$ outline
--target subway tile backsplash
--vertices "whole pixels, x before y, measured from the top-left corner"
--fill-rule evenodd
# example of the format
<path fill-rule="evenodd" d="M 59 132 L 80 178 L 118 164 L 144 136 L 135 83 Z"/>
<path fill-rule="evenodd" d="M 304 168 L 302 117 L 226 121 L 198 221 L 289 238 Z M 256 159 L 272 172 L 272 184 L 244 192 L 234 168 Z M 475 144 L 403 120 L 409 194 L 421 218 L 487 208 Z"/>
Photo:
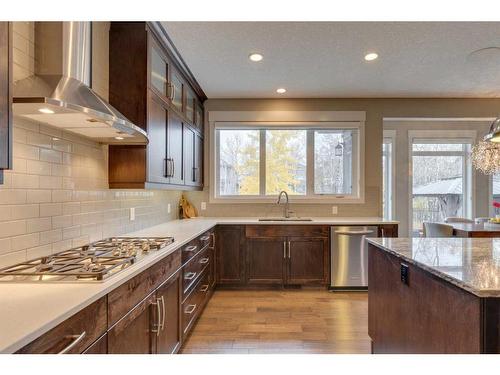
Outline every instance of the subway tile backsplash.
<path fill-rule="evenodd" d="M 14 157 L 13 170 L 5 172 L 4 184 L 0 186 L 0 268 L 26 259 L 46 255 L 110 236 L 118 235 L 150 226 L 169 220 L 177 218 L 177 210 L 173 209 L 171 214 L 167 214 L 167 205 L 177 206 L 181 192 L 177 191 L 135 190 L 109 190 L 107 176 L 107 147 L 82 137 L 34 122 L 19 118 L 14 118 Z M 136 221 L 129 221 L 129 210 L 132 206 L 136 209 Z"/>

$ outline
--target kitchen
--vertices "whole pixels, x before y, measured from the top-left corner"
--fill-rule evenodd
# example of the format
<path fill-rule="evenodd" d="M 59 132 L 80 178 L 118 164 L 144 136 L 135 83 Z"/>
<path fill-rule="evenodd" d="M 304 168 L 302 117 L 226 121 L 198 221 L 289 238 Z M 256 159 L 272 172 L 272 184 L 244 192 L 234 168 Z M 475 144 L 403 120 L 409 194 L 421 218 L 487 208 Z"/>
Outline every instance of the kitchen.
<path fill-rule="evenodd" d="M 255 354 L 500 353 L 500 271 L 495 206 L 498 166 L 495 121 L 500 101 L 493 93 L 496 81 L 480 81 L 492 75 L 499 48 L 490 46 L 498 35 L 496 23 L 463 23 L 258 22 L 225 22 L 120 21 L 0 22 L 1 119 L 0 190 L 0 352 L 32 354 Z M 426 49 L 430 51 L 421 71 L 412 60 Z M 434 47 L 444 48 L 453 34 L 444 64 Z M 450 75 L 439 81 L 453 63 L 462 78 Z M 404 47 L 419 39 L 416 52 Z"/>

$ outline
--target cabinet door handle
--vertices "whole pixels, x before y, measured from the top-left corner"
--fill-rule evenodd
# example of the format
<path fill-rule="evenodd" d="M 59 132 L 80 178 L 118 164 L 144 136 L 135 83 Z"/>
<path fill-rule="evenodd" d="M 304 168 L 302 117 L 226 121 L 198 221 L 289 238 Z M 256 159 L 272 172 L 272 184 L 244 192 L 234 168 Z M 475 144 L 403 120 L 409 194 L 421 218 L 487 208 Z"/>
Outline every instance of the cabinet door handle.
<path fill-rule="evenodd" d="M 71 343 L 61 350 L 58 354 L 65 354 L 75 347 L 77 344 L 81 342 L 86 335 L 86 331 L 83 331 L 81 334 L 77 335 L 73 335 L 65 336 L 65 338 L 71 338 L 73 339 Z"/>
<path fill-rule="evenodd" d="M 165 301 L 164 296 L 161 296 L 162 306 L 162 317 L 161 330 L 163 331 L 165 327 L 166 314 Z"/>
<path fill-rule="evenodd" d="M 175 159 L 172 158 L 171 160 L 172 164 L 172 168 L 171 177 L 174 177 L 175 173 Z"/>
<path fill-rule="evenodd" d="M 188 305 L 184 311 L 187 314 L 192 314 L 195 310 L 197 305 L 195 304 L 193 305 Z"/>
<path fill-rule="evenodd" d="M 286 241 L 284 241 L 283 244 L 283 258 L 286 259 Z"/>
<path fill-rule="evenodd" d="M 161 298 L 156 298 L 156 302 L 155 302 L 151 304 L 156 306 L 156 318 L 155 329 L 152 330 L 153 333 L 156 333 L 157 336 L 159 336 L 162 329 L 161 316 L 161 306 L 160 304 Z"/>
<path fill-rule="evenodd" d="M 184 277 L 185 280 L 193 280 L 195 277 L 197 273 L 195 272 L 188 272 Z"/>
<path fill-rule="evenodd" d="M 288 240 L 288 257 L 290 260 L 291 256 L 290 241 L 289 242 Z"/>
<path fill-rule="evenodd" d="M 211 234 L 212 238 L 212 248 L 216 249 L 215 248 L 215 242 L 216 244 L 215 238 L 215 234 L 213 233 Z"/>
<path fill-rule="evenodd" d="M 209 286 L 210 285 L 207 284 L 203 285 L 200 289 L 201 292 L 206 292 L 208 290 Z"/>
<path fill-rule="evenodd" d="M 204 257 L 206 258 L 201 258 L 199 262 L 201 264 L 205 264 L 209 262 L 209 258 L 208 258 Z"/>
<path fill-rule="evenodd" d="M 188 246 L 183 250 L 187 252 L 192 252 L 196 250 L 197 250 L 197 246 L 195 245 L 191 245 L 189 246 Z"/>

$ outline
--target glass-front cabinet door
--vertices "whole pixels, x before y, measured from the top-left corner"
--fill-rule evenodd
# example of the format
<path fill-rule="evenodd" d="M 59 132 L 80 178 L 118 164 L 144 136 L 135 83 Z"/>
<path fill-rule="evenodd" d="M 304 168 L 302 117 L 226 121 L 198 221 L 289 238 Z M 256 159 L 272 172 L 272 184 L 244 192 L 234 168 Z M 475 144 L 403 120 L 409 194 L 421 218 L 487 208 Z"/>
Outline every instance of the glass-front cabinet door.
<path fill-rule="evenodd" d="M 189 88 L 186 91 L 186 116 L 188 120 L 191 124 L 195 124 L 195 101 L 196 101 L 194 92 Z"/>
<path fill-rule="evenodd" d="M 170 97 L 172 105 L 178 110 L 182 112 L 184 111 L 184 83 L 182 78 L 179 73 L 172 69 L 171 78 L 171 88 L 172 92 Z"/>
<path fill-rule="evenodd" d="M 196 108 L 196 115 L 195 124 L 198 129 L 202 132 L 203 132 L 203 108 L 199 105 L 197 105 Z"/>
<path fill-rule="evenodd" d="M 168 70 L 169 66 L 166 60 L 155 43 L 151 40 L 150 57 L 150 85 L 157 93 L 166 98 L 169 97 L 169 93 Z"/>

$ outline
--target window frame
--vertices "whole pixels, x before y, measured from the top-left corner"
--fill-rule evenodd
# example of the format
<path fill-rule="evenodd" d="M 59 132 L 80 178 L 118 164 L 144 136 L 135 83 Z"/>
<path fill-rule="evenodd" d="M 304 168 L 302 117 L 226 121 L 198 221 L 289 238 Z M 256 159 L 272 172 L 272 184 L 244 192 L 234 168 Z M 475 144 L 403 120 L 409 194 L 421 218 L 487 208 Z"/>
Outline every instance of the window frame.
<path fill-rule="evenodd" d="M 209 126 L 210 146 L 209 155 L 210 159 L 209 180 L 209 203 L 275 203 L 277 195 L 272 195 L 220 196 L 219 189 L 218 162 L 220 158 L 218 143 L 218 133 L 215 129 L 284 129 L 282 130 L 305 129 L 309 130 L 306 136 L 307 141 L 306 162 L 306 195 L 291 195 L 291 199 L 296 203 L 364 203 L 364 153 L 365 149 L 364 140 L 364 121 L 278 121 L 274 120 L 264 121 L 211 121 L 209 112 Z M 353 192 L 356 184 L 356 195 L 313 194 L 314 182 L 314 130 L 325 130 L 352 129 L 357 130 L 357 151 L 353 157 L 353 164 L 356 170 L 356 176 L 353 176 Z M 265 167 L 265 142 L 261 138 L 260 157 L 260 165 Z M 265 191 L 263 187 L 265 179 L 265 168 L 260 167 L 260 192 Z M 357 117 L 364 120 L 364 111 L 360 117 L 358 112 L 348 112 L 357 114 Z"/>
<path fill-rule="evenodd" d="M 383 206 L 384 198 L 383 196 L 382 201 L 382 217 L 386 220 L 393 220 L 395 216 L 396 192 L 395 169 L 396 171 L 396 130 L 383 130 L 383 141 L 382 145 L 387 144 L 391 144 L 391 149 L 390 158 L 387 163 L 388 174 L 387 179 L 389 182 L 388 190 L 386 190 L 387 193 L 384 201 L 388 202 L 388 207 Z M 382 195 L 384 195 L 384 177 L 382 177 Z M 384 152 L 382 147 L 382 159 L 383 161 Z M 382 168 L 382 174 L 384 171 Z"/>
<path fill-rule="evenodd" d="M 416 131 L 408 130 L 408 171 L 409 175 L 408 182 L 408 229 L 409 237 L 413 237 L 413 156 L 459 156 L 464 157 L 463 174 L 463 179 L 465 187 L 470 193 L 469 199 L 464 200 L 464 216 L 470 218 L 474 217 L 475 213 L 475 175 L 470 158 L 466 153 L 464 156 L 464 151 L 413 151 L 413 143 L 419 143 L 450 144 L 470 144 L 471 148 L 475 144 L 478 133 L 474 130 L 453 131 L 455 130 L 418 130 Z"/>

